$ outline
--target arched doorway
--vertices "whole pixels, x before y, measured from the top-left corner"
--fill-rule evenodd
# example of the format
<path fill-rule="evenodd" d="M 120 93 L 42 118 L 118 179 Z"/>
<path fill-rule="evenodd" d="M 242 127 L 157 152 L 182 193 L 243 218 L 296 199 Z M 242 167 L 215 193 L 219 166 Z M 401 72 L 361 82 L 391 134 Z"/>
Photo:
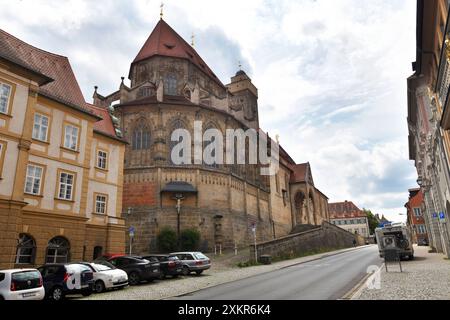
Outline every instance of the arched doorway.
<path fill-rule="evenodd" d="M 296 221 L 297 225 L 303 224 L 307 223 L 304 210 L 305 208 L 305 196 L 302 192 L 298 192 L 295 196 L 294 200 L 295 202 Z"/>
<path fill-rule="evenodd" d="M 103 247 L 99 246 L 95 246 L 97 247 L 94 247 L 93 258 L 93 260 L 95 260 L 101 257 L 102 257 L 103 253 Z"/>
<path fill-rule="evenodd" d="M 70 261 L 70 244 L 68 240 L 62 237 L 55 237 L 49 241 L 47 248 L 46 257 L 46 263 L 66 263 Z"/>
<path fill-rule="evenodd" d="M 309 224 L 312 224 L 317 225 L 316 216 L 316 204 L 315 204 L 313 195 L 310 191 L 308 199 L 308 216 Z"/>

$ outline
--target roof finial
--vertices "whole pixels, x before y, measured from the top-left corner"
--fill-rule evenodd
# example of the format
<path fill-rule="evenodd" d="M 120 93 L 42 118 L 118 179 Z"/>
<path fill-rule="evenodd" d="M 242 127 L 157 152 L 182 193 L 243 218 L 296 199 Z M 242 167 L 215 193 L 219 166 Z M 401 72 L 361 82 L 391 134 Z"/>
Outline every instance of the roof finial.
<path fill-rule="evenodd" d="M 193 32 L 191 38 L 191 43 L 192 47 L 195 47 L 195 35 Z"/>
<path fill-rule="evenodd" d="M 160 17 L 161 21 L 163 19 L 164 13 L 164 4 L 162 1 L 160 7 L 161 8 Z"/>
<path fill-rule="evenodd" d="M 239 70 L 242 70 L 242 64 L 240 60 L 239 59 L 238 64 Z"/>
<path fill-rule="evenodd" d="M 280 144 L 280 135 L 278 134 L 277 133 L 276 138 L 277 144 Z"/>

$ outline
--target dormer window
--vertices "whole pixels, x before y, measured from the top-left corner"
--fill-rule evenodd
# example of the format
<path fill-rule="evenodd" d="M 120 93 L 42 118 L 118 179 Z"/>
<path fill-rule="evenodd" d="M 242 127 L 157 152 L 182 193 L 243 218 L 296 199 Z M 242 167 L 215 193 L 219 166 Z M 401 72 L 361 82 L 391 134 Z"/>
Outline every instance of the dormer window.
<path fill-rule="evenodd" d="M 167 75 L 166 76 L 164 80 L 164 94 L 169 95 L 177 95 L 177 78 L 175 74 L 172 73 Z"/>
<path fill-rule="evenodd" d="M 152 95 L 152 88 L 149 86 L 145 86 L 140 88 L 139 88 L 137 96 L 139 98 L 143 98 L 148 97 Z"/>
<path fill-rule="evenodd" d="M 175 48 L 175 45 L 173 44 L 169 44 L 165 43 L 164 46 L 169 49 L 171 49 Z"/>

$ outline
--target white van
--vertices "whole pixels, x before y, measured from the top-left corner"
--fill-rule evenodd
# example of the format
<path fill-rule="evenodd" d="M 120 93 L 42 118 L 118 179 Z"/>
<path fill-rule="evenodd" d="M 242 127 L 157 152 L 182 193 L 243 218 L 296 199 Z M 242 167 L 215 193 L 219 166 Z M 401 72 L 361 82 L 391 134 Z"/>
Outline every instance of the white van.
<path fill-rule="evenodd" d="M 389 224 L 375 230 L 376 238 L 381 258 L 384 258 L 384 253 L 385 249 L 397 249 L 402 259 L 406 259 L 406 258 L 410 260 L 414 259 L 414 252 L 412 239 L 412 235 L 408 227 L 403 223 L 395 223 L 393 224 Z"/>

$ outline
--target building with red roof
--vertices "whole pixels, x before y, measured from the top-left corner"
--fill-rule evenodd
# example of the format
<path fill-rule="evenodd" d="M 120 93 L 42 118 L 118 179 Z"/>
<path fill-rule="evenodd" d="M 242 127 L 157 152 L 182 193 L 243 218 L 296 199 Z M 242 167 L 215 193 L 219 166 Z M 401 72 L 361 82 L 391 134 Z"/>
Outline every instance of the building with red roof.
<path fill-rule="evenodd" d="M 367 214 L 362 210 L 357 207 L 353 202 L 349 201 L 342 202 L 334 203 L 329 203 L 328 206 L 330 218 L 330 222 L 352 233 L 355 233 L 367 238 L 370 236 L 370 232 Z"/>
<path fill-rule="evenodd" d="M 216 162 L 209 164 L 201 160 L 196 162 L 194 156 L 188 155 L 182 165 L 174 164 L 172 154 L 176 145 L 170 136 L 178 129 L 185 129 L 194 137 L 194 123 L 201 123 L 201 134 L 207 129 L 216 129 L 225 138 L 227 130 L 244 130 L 252 129 L 263 134 L 259 124 L 258 90 L 247 73 L 240 69 L 225 86 L 191 44 L 189 44 L 161 18 L 131 64 L 129 74 L 130 86 L 122 81 L 117 91 L 103 96 L 96 87 L 93 97 L 95 106 L 100 110 L 114 107 L 114 115 L 119 119 L 121 130 L 129 144 L 126 148 L 123 204 L 128 214 L 126 218 L 128 226 L 137 226 L 133 246 L 137 254 L 157 250 L 156 238 L 162 227 L 169 227 L 179 233 L 184 229 L 198 229 L 201 234 L 202 250 L 211 250 L 215 247 L 232 248 L 236 245 L 245 247 L 253 238 L 253 226 L 257 226 L 256 236 L 259 241 L 271 240 L 295 232 L 298 225 L 319 225 L 328 220 L 328 198 L 315 186 L 310 164 L 297 164 L 281 146 L 278 173 L 271 176 L 260 175 L 260 165 L 248 164 L 224 164 Z M 277 143 L 272 136 L 268 138 L 268 148 Z M 234 149 L 245 149 L 245 145 Z"/>
<path fill-rule="evenodd" d="M 428 233 L 425 221 L 423 214 L 425 212 L 424 208 L 425 206 L 423 193 L 420 188 L 414 188 L 409 190 L 409 199 L 405 206 L 407 210 L 407 223 L 411 230 L 413 235 L 413 239 L 416 244 L 425 245 L 429 245 Z"/>
<path fill-rule="evenodd" d="M 86 103 L 68 58 L 35 47 L 0 29 L 0 232 L 2 236 L 0 251 L 0 269 L 33 267 L 47 263 L 91 260 L 107 252 L 125 252 L 125 223 L 122 217 L 123 164 L 126 141 L 123 140 L 118 121 L 107 108 L 102 108 Z"/>

